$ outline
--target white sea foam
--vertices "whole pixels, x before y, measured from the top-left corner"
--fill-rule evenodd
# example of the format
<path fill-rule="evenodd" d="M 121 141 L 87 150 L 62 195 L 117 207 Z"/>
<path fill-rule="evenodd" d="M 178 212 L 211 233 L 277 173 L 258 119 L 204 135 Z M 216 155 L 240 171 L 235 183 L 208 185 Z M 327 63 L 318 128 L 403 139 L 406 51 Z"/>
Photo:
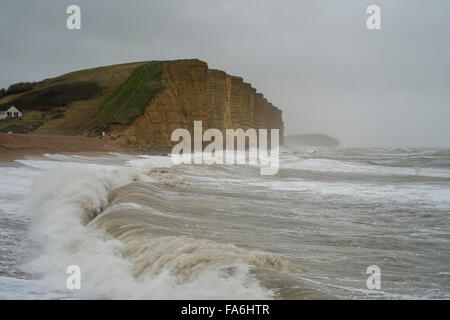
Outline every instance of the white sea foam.
<path fill-rule="evenodd" d="M 297 157 L 291 157 L 292 161 L 281 161 L 281 168 L 290 168 L 310 171 L 315 172 L 351 173 L 356 173 L 372 175 L 399 176 L 413 176 L 436 177 L 441 177 L 450 178 L 450 170 L 446 169 L 428 168 L 424 168 L 392 167 L 376 165 L 370 165 L 359 163 L 352 161 L 345 161 L 330 159 L 319 159 L 315 158 L 311 159 L 300 159 Z"/>
<path fill-rule="evenodd" d="M 82 271 L 82 289 L 75 294 L 80 297 L 99 298 L 139 298 L 143 299 L 160 298 L 271 298 L 274 294 L 269 290 L 263 288 L 249 275 L 248 264 L 235 264 L 236 271 L 232 277 L 223 272 L 224 265 L 205 270 L 192 279 L 182 282 L 165 268 L 158 273 L 135 278 L 133 263 L 122 255 L 124 244 L 120 241 L 107 236 L 103 232 L 86 227 L 87 223 L 106 206 L 109 192 L 118 187 L 136 181 L 150 181 L 148 176 L 143 173 L 143 168 L 147 169 L 161 164 L 165 159 L 158 158 L 154 162 L 149 158 L 128 163 L 140 168 L 89 165 L 75 166 L 71 163 L 51 163 L 23 161 L 28 166 L 48 168 L 53 165 L 57 167 L 49 170 L 35 180 L 29 208 L 31 220 L 31 236 L 41 249 L 37 257 L 27 264 L 26 270 L 41 277 L 41 281 L 47 286 L 65 295 L 74 294 L 65 288 L 67 266 L 74 264 L 79 265 Z"/>
<path fill-rule="evenodd" d="M 292 293 L 291 288 L 315 288 L 336 297 L 417 298 L 448 298 L 450 292 L 446 283 L 448 236 L 449 187 L 445 165 L 418 170 L 404 166 L 372 165 L 359 161 L 329 159 L 320 150 L 312 153 L 282 155 L 281 167 L 301 170 L 286 170 L 287 174 L 268 178 L 259 176 L 257 168 L 246 166 L 173 166 L 169 157 L 113 155 L 109 157 L 95 157 L 47 155 L 47 160 L 20 160 L 21 167 L 0 167 L 0 240 L 9 251 L 1 251 L 1 272 L 12 270 L 6 277 L 0 277 L 0 298 L 113 298 L 190 298 L 254 298 L 303 297 Z M 265 266 L 281 260 L 270 254 L 253 255 L 257 250 L 273 252 L 299 263 L 305 263 L 309 271 L 296 280 L 289 278 L 281 287 L 278 280 L 291 273 L 276 273 L 269 290 L 253 266 Z M 131 236 L 140 220 L 133 225 L 109 220 L 120 236 L 112 235 L 97 215 L 101 212 L 125 218 L 137 211 L 150 213 L 147 218 L 151 226 L 161 233 L 155 236 L 140 232 L 146 228 L 138 228 L 140 240 Z M 384 276 L 383 289 L 374 297 L 365 288 L 365 268 L 372 263 L 380 263 Z M 80 265 L 82 272 L 82 288 L 79 292 L 66 290 L 66 267 L 73 264 Z M 118 203 L 103 211 L 118 187 L 131 190 L 132 197 L 120 192 Z M 9 261 L 22 253 L 28 255 L 24 268 L 10 269 Z M 29 242 L 19 239 L 25 232 L 25 225 L 30 225 L 30 236 L 38 249 L 28 256 Z M 161 201 L 144 193 L 152 185 Z M 288 293 L 285 297 L 277 292 L 284 285 Z M 336 151 L 337 155 L 351 159 L 352 155 Z M 327 179 L 327 172 L 344 173 Z M 30 195 L 29 203 L 24 207 L 23 200 Z M 187 269 L 192 276 L 182 277 Z M 311 159 L 319 155 L 327 159 Z M 201 264 L 190 266 L 190 261 Z"/>
<path fill-rule="evenodd" d="M 355 202 L 374 203 L 379 203 L 387 200 L 391 203 L 414 205 L 420 206 L 427 205 L 431 205 L 436 208 L 450 209 L 450 187 L 432 185 L 420 183 L 404 185 L 386 184 L 377 184 L 371 183 L 357 184 L 345 182 L 331 182 L 300 180 L 296 180 L 287 181 L 258 181 L 260 182 L 247 181 L 248 185 L 256 187 L 265 187 L 271 190 L 289 191 L 298 193 L 298 195 L 307 194 L 313 194 L 316 198 L 325 197 L 331 197 L 352 200 Z"/>

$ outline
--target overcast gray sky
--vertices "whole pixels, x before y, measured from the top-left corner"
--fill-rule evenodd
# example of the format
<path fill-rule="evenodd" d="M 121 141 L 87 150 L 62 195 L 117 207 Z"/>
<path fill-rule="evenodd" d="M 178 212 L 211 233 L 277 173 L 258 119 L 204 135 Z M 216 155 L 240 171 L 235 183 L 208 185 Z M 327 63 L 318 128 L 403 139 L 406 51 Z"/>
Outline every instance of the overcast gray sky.
<path fill-rule="evenodd" d="M 211 68 L 221 69 L 231 74 L 241 76 L 283 111 L 287 134 L 320 132 L 339 138 L 344 146 L 427 146 L 450 147 L 450 0 L 392 0 L 307 0 L 278 1 L 246 0 L 184 0 L 145 1 L 93 0 L 47 1 L 0 0 L 0 88 L 19 81 L 36 81 L 83 68 L 135 61 L 187 58 L 198 58 L 207 62 Z M 370 32 L 366 27 L 366 8 L 371 4 L 380 5 L 382 30 Z M 71 4 L 80 5 L 82 13 L 81 30 L 67 30 L 65 9 Z"/>

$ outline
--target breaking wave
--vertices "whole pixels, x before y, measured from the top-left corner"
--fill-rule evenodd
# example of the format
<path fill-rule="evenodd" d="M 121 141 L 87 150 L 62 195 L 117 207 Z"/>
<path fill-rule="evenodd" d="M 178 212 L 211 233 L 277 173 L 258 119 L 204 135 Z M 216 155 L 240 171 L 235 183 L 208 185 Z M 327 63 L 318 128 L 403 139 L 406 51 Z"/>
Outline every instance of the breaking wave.
<path fill-rule="evenodd" d="M 270 299 L 379 298 L 440 299 L 449 297 L 448 273 L 450 164 L 449 150 L 427 149 L 284 149 L 280 159 L 281 168 L 276 176 L 261 176 L 257 165 L 171 165 L 170 157 L 123 155 L 96 157 L 46 155 L 46 159 L 20 160 L 21 166 L 0 168 L 3 178 L 1 183 L 0 242 L 4 245 L 0 257 L 0 297 L 118 299 Z M 374 292 L 366 288 L 366 267 L 376 263 L 383 271 L 383 288 Z M 71 264 L 81 267 L 81 290 L 67 290 L 67 270 Z M 31 196 L 26 209 L 21 200 Z"/>
<path fill-rule="evenodd" d="M 94 166 L 88 169 L 61 168 L 51 169 L 35 180 L 29 207 L 31 218 L 31 235 L 42 251 L 25 266 L 27 270 L 39 276 L 48 287 L 69 297 L 120 299 L 223 299 L 269 299 L 275 297 L 277 291 L 263 286 L 254 274 L 258 268 L 284 272 L 305 270 L 300 267 L 270 253 L 244 249 L 231 244 L 221 243 L 184 234 L 171 228 L 172 221 L 177 218 L 177 211 L 161 215 L 161 207 L 165 207 L 167 213 L 172 201 L 166 194 L 172 188 L 182 188 L 187 183 L 177 178 L 168 168 L 151 168 L 142 165 L 137 168 L 105 166 Z M 82 273 L 82 289 L 74 293 L 66 289 L 66 268 L 70 265 L 79 265 Z"/>

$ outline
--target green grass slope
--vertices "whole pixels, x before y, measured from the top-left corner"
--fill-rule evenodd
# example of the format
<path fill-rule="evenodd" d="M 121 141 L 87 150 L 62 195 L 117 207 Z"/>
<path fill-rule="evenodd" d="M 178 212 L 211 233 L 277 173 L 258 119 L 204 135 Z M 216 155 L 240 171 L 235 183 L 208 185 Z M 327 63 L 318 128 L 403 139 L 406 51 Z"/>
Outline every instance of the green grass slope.
<path fill-rule="evenodd" d="M 163 85 L 161 81 L 162 71 L 159 66 L 159 62 L 151 62 L 142 65 L 133 70 L 129 78 L 103 100 L 99 107 L 90 115 L 86 124 L 82 129 L 89 131 L 95 129 L 101 130 L 111 124 L 117 124 L 128 125 L 132 123 L 138 116 L 143 114 L 148 103 L 155 95 L 163 89 Z"/>
<path fill-rule="evenodd" d="M 0 120 L 0 132 L 6 132 L 10 131 L 24 133 L 32 131 L 36 133 L 49 134 L 77 135 L 92 132 L 99 132 L 111 124 L 131 124 L 135 118 L 143 113 L 150 100 L 163 88 L 161 80 L 162 72 L 159 61 L 122 64 L 83 70 L 70 73 L 54 78 L 41 81 L 36 84 L 33 90 L 14 95 L 9 95 L 0 99 L 0 105 L 14 105 L 22 111 L 25 116 L 21 119 Z"/>

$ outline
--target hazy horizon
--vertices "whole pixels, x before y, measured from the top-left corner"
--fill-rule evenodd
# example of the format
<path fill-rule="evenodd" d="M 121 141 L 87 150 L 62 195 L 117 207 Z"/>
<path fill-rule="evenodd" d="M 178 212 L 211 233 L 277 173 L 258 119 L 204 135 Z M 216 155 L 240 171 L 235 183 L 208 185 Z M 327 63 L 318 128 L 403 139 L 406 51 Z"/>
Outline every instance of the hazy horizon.
<path fill-rule="evenodd" d="M 135 1 L 131 4 L 118 1 L 48 1 L 32 2 L 19 0 L 0 3 L 0 88 L 22 81 L 36 81 L 73 71 L 97 66 L 148 60 L 199 59 L 207 62 L 209 67 L 242 77 L 282 111 L 287 135 L 307 133 L 323 133 L 339 139 L 343 146 L 430 147 L 450 147 L 450 43 L 447 38 L 450 30 L 450 2 L 434 1 L 431 5 L 419 0 L 377 1 L 334 1 L 330 0 L 310 1 L 197 1 L 191 2 L 167 1 L 155 3 Z M 382 30 L 370 32 L 366 27 L 366 9 L 371 3 L 381 6 Z M 71 4 L 80 5 L 82 14 L 82 30 L 68 30 L 66 26 L 66 8 Z"/>

